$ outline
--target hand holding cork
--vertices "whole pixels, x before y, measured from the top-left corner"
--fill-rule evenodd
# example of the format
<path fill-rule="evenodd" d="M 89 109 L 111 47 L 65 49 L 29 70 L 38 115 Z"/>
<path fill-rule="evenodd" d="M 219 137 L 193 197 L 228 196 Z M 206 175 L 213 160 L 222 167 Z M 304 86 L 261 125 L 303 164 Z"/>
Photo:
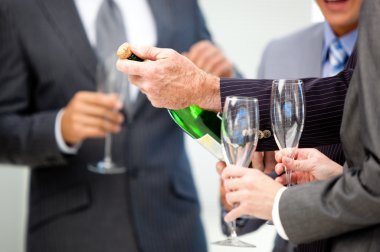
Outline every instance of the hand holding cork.
<path fill-rule="evenodd" d="M 128 75 L 129 82 L 137 86 L 147 97 L 155 107 L 173 109 L 181 109 L 193 105 L 197 105 L 205 109 L 219 111 L 220 109 L 219 82 L 219 78 L 211 75 L 198 68 L 192 61 L 172 49 L 161 48 L 145 46 L 132 46 L 127 43 L 123 43 L 117 52 L 119 59 L 117 63 L 118 70 Z"/>

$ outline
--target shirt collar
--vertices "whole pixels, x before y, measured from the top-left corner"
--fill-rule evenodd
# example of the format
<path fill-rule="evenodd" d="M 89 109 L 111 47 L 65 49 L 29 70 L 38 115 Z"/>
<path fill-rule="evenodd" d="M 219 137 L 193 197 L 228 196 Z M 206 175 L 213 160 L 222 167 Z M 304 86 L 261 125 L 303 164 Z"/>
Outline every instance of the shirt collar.
<path fill-rule="evenodd" d="M 343 47 L 348 54 L 350 56 L 353 50 L 357 39 L 358 33 L 358 29 L 355 29 L 349 33 L 339 38 L 340 41 Z M 324 22 L 324 45 L 322 57 L 324 59 L 326 59 L 329 46 L 333 41 L 333 40 L 337 38 L 331 27 L 328 23 L 329 22 Z"/>

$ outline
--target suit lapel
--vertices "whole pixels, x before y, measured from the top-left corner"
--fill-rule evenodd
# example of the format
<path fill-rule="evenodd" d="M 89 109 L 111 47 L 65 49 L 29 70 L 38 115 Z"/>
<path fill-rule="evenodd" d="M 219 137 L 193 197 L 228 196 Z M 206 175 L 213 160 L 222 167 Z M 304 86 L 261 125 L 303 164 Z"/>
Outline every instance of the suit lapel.
<path fill-rule="evenodd" d="M 38 3 L 46 17 L 50 22 L 54 29 L 58 34 L 62 42 L 67 47 L 68 53 L 75 57 L 83 71 L 94 81 L 97 61 L 96 56 L 88 40 L 73 0 L 37 0 Z"/>
<path fill-rule="evenodd" d="M 172 32 L 166 32 L 169 31 L 172 23 L 172 17 L 173 13 L 170 6 L 172 0 L 148 0 L 152 13 L 154 17 L 157 33 L 157 47 L 168 47 L 172 38 L 171 37 Z M 132 120 L 136 116 L 136 112 L 142 107 L 144 103 L 148 100 L 146 96 L 140 92 L 139 92 L 138 96 L 134 105 L 134 108 L 130 117 Z"/>
<path fill-rule="evenodd" d="M 311 47 L 309 51 L 311 53 L 311 57 L 308 58 L 309 62 L 306 64 L 310 65 L 310 70 L 312 71 L 310 76 L 314 76 L 316 77 L 321 76 L 322 72 L 322 60 L 323 40 L 324 36 L 323 27 L 323 23 L 322 23 L 317 26 L 317 31 L 311 34 L 310 35 L 308 39 L 310 40 L 308 44 L 310 44 Z"/>
<path fill-rule="evenodd" d="M 172 16 L 175 11 L 171 10 L 171 0 L 148 0 L 151 10 L 153 14 L 156 25 L 157 33 L 157 47 L 167 47 L 171 39 L 171 32 L 166 31 L 170 31 L 173 24 L 173 16 Z"/>

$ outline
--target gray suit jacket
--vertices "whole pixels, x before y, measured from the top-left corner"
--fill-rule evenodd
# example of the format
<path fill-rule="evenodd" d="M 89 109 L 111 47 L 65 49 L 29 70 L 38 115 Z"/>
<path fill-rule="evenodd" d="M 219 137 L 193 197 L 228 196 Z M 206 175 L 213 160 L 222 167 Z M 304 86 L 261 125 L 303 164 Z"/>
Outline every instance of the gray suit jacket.
<path fill-rule="evenodd" d="M 140 95 L 136 103 L 135 114 L 127 119 L 120 134 L 114 138 L 114 156 L 123 162 L 129 171 L 125 174 L 108 176 L 88 172 L 87 165 L 103 158 L 104 140 L 99 139 L 84 141 L 77 155 L 64 155 L 58 149 L 54 134 L 55 119 L 58 111 L 65 106 L 75 93 L 81 90 L 96 90 L 95 79 L 96 57 L 86 37 L 73 0 L 0 0 L 0 162 L 26 164 L 32 168 L 30 190 L 27 242 L 28 251 L 45 252 L 100 251 L 164 251 L 206 251 L 207 246 L 199 214 L 199 204 L 189 164 L 184 147 L 183 133 L 169 116 L 166 110 L 153 108 L 144 95 Z M 182 52 L 201 39 L 211 39 L 196 0 L 149 0 L 157 25 L 159 47 L 170 47 Z"/>
<path fill-rule="evenodd" d="M 324 32 L 323 23 L 318 23 L 287 36 L 273 41 L 268 44 L 262 56 L 258 71 L 258 79 L 292 79 L 310 77 L 320 77 L 322 71 L 321 67 Z"/>
<path fill-rule="evenodd" d="M 332 180 L 314 183 L 289 189 L 285 191 L 280 201 L 280 217 L 286 232 L 292 241 L 300 243 L 332 237 L 331 242 L 331 251 L 380 251 L 380 136 L 379 132 L 380 126 L 380 89 L 379 85 L 380 73 L 380 39 L 379 30 L 380 18 L 379 14 L 380 6 L 380 0 L 365 0 L 363 4 L 360 21 L 358 51 L 358 62 L 347 95 L 344 108 L 343 120 L 341 128 L 341 137 L 347 161 L 343 175 Z"/>

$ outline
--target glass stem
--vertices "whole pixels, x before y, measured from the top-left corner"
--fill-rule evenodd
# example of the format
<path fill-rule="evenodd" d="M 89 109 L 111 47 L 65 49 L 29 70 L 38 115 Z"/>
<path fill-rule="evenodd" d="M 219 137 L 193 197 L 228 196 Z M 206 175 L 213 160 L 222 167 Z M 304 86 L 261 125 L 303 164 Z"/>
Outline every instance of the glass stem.
<path fill-rule="evenodd" d="M 234 239 L 237 238 L 236 227 L 236 221 L 232 221 L 231 223 L 230 221 L 230 238 Z"/>
<path fill-rule="evenodd" d="M 107 133 L 105 139 L 105 146 L 104 165 L 106 169 L 110 169 L 112 164 L 111 148 L 112 144 L 112 137 L 111 133 Z"/>

